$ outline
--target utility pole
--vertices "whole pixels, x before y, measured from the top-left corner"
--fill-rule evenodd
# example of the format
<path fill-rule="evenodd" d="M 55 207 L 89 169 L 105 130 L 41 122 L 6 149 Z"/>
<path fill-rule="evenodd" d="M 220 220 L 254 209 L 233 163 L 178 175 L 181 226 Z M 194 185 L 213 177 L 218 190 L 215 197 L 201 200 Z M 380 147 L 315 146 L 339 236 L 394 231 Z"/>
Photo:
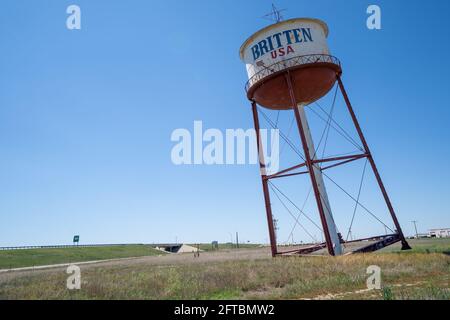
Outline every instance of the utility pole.
<path fill-rule="evenodd" d="M 236 232 L 236 248 L 240 249 L 239 248 L 239 245 L 238 232 Z"/>
<path fill-rule="evenodd" d="M 419 221 L 411 221 L 414 225 L 415 229 L 416 237 L 417 240 L 419 238 L 417 228 L 417 222 Z"/>
<path fill-rule="evenodd" d="M 232 249 L 233 247 L 233 236 L 231 232 L 229 232 L 230 238 L 230 243 Z"/>
<path fill-rule="evenodd" d="M 273 218 L 274 231 L 275 239 L 277 239 L 278 229 L 279 229 L 278 226 L 278 219 Z"/>

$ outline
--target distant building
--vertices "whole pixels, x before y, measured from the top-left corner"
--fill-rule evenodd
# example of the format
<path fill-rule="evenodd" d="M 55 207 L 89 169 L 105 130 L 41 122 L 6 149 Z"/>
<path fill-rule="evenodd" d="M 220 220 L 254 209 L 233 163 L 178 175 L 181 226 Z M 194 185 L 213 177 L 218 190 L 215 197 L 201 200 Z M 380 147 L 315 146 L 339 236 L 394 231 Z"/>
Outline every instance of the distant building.
<path fill-rule="evenodd" d="M 439 229 L 430 229 L 429 232 L 429 236 L 432 237 L 441 238 L 445 238 L 450 237 L 450 228 L 441 228 Z"/>
<path fill-rule="evenodd" d="M 156 244 L 158 245 L 153 245 L 155 249 L 166 252 L 171 253 L 187 253 L 200 252 L 204 251 L 196 247 L 184 244 Z"/>

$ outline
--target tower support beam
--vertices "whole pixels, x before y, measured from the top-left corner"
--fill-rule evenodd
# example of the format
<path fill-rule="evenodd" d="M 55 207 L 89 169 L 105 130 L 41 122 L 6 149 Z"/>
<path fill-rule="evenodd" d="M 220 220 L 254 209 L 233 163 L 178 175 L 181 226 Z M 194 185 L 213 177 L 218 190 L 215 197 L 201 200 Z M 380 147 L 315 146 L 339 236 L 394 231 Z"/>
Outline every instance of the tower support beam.
<path fill-rule="evenodd" d="M 338 84 L 344 98 L 346 105 L 356 129 L 364 148 L 380 189 L 382 193 L 387 206 L 401 241 L 402 245 L 402 250 L 407 250 L 411 248 L 405 238 L 400 225 L 387 192 L 380 175 L 367 143 L 353 109 L 350 101 L 347 94 L 341 78 L 338 73 L 337 78 Z"/>
<path fill-rule="evenodd" d="M 252 101 L 252 109 L 254 124 L 254 126 L 256 133 L 257 146 L 259 159 L 260 169 L 262 183 L 265 202 L 267 220 L 268 222 L 269 233 L 271 248 L 271 253 L 274 258 L 277 254 L 277 246 L 275 232 L 273 217 L 270 200 L 270 194 L 269 189 L 264 155 L 260 132 L 260 125 L 256 101 Z"/>

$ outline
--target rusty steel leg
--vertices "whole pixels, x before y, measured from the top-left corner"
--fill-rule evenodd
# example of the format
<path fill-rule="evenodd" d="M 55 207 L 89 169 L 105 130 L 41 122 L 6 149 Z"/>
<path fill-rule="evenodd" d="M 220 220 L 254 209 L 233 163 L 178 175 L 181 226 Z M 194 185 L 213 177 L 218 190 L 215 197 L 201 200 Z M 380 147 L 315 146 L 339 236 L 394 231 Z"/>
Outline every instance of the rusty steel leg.
<path fill-rule="evenodd" d="M 337 79 L 339 87 L 342 93 L 349 112 L 364 148 L 373 171 L 380 189 L 382 193 L 395 226 L 398 234 L 402 243 L 402 250 L 407 250 L 411 249 L 411 248 L 405 238 L 400 225 L 397 218 L 391 202 L 381 178 L 367 143 L 364 136 L 361 128 L 354 112 L 347 94 L 342 81 L 340 75 L 337 75 Z"/>
<path fill-rule="evenodd" d="M 272 257 L 275 257 L 277 254 L 277 246 L 272 212 L 270 200 L 270 196 L 267 177 L 266 172 L 264 155 L 262 145 L 260 133 L 260 129 L 257 105 L 255 101 L 252 101 L 252 108 L 254 124 L 255 129 L 256 133 L 257 144 L 261 174 L 262 183 L 265 202 L 266 212 L 268 224 L 271 247 Z"/>
<path fill-rule="evenodd" d="M 297 104 L 294 91 L 293 90 L 292 80 L 289 71 L 286 74 L 286 79 L 290 95 L 292 107 L 294 111 L 295 116 L 301 139 L 305 157 L 306 164 L 308 169 L 317 204 L 325 238 L 325 240 L 329 254 L 333 256 L 335 255 L 335 251 L 333 245 L 328 227 L 319 188 L 313 169 L 314 164 L 310 156 L 310 151 L 309 153 L 306 137 L 302 123 L 300 114 L 297 108 Z"/>

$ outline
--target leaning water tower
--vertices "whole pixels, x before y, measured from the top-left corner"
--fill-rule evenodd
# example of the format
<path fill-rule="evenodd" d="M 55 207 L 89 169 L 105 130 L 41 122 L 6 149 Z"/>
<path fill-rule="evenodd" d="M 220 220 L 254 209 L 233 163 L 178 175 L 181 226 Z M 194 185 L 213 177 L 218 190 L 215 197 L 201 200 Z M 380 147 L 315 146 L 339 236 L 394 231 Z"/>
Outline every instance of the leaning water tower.
<path fill-rule="evenodd" d="M 251 102 L 256 133 L 269 233 L 272 255 L 289 254 L 304 254 L 327 248 L 329 255 L 341 255 L 345 253 L 364 252 L 371 252 L 392 244 L 401 241 L 403 250 L 410 248 L 405 239 L 393 208 L 370 151 L 341 80 L 342 70 L 340 62 L 337 58 L 331 55 L 327 44 L 328 28 L 324 21 L 308 18 L 296 18 L 275 23 L 258 31 L 246 40 L 240 49 L 240 58 L 245 63 L 249 79 L 246 86 L 247 97 Z M 348 241 L 344 240 L 338 231 L 333 218 L 333 214 L 323 177 L 323 171 L 327 168 L 322 165 L 327 163 L 327 167 L 333 167 L 366 157 L 370 164 L 396 229 L 390 234 Z M 305 173 L 309 175 L 322 227 L 324 242 L 284 252 L 278 250 L 275 227 L 272 212 L 269 185 L 270 179 L 293 176 L 291 172 L 302 167 L 306 169 Z M 336 82 L 342 94 L 349 113 L 363 147 L 362 153 L 331 158 L 318 159 L 304 107 L 323 97 L 335 86 Z M 258 105 L 266 109 L 293 111 L 303 151 L 303 162 L 274 174 L 267 174 L 261 140 Z M 350 252 L 343 252 L 347 242 L 363 241 L 365 246 Z"/>

